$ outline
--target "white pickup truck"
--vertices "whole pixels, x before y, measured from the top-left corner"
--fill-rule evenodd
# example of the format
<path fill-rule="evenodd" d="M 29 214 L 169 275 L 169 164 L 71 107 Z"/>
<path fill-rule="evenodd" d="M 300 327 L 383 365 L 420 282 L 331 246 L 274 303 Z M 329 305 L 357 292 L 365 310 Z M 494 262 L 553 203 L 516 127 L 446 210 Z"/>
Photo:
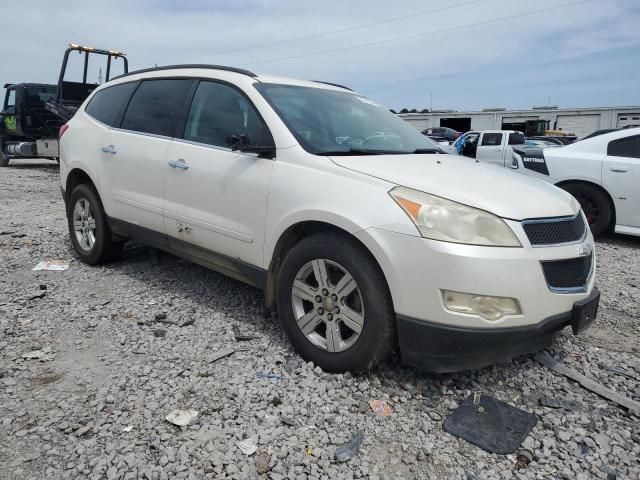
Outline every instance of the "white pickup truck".
<path fill-rule="evenodd" d="M 474 158 L 478 161 L 484 163 L 490 163 L 506 167 L 511 165 L 512 159 L 512 146 L 517 145 L 521 146 L 525 144 L 525 137 L 522 132 L 507 130 L 478 131 L 471 131 L 466 133 L 457 140 L 454 144 L 458 153 L 466 157 Z"/>

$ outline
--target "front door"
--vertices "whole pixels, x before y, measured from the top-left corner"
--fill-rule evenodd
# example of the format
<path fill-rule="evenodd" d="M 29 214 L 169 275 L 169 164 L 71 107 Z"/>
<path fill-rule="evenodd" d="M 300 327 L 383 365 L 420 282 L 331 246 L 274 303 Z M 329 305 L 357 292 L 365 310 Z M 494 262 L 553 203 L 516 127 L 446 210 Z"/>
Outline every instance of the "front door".
<path fill-rule="evenodd" d="M 616 224 L 625 226 L 640 227 L 640 135 L 609 141 L 606 158 L 603 163 L 602 179 L 604 187 L 612 195 L 616 208 Z"/>
<path fill-rule="evenodd" d="M 274 161 L 257 155 L 233 151 L 228 147 L 230 135 L 245 135 L 249 143 L 263 145 L 274 143 L 269 131 L 249 99 L 236 88 L 224 83 L 202 80 L 197 87 L 186 118 L 182 138 L 173 140 L 167 152 L 165 166 L 166 199 L 164 210 L 166 232 L 172 245 L 190 255 L 216 263 L 229 258 L 254 265 L 262 265 L 264 230 L 269 184 Z"/>

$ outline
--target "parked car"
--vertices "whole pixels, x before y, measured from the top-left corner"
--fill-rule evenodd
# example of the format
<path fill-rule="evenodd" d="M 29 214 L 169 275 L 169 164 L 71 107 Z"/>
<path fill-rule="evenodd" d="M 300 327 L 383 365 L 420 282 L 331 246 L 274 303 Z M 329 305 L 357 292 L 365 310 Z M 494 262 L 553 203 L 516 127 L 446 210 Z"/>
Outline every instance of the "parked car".
<path fill-rule="evenodd" d="M 617 129 L 601 129 L 603 130 L 598 130 L 582 138 L 581 140 L 584 140 L 600 135 L 613 132 L 619 130 Z"/>
<path fill-rule="evenodd" d="M 575 334 L 594 321 L 600 295 L 594 285 L 596 263 L 592 238 L 576 200 L 560 189 L 539 181 L 442 153 L 435 144 L 388 110 L 346 88 L 328 84 L 271 77 L 229 67 L 177 66 L 148 69 L 117 78 L 99 87 L 62 129 L 60 177 L 72 245 L 80 259 L 92 265 L 117 259 L 127 239 L 133 238 L 264 289 L 266 306 L 277 311 L 284 330 L 301 356 L 328 371 L 367 371 L 398 350 L 404 362 L 438 372 L 474 368 L 548 346 L 557 333 L 570 324 Z"/>
<path fill-rule="evenodd" d="M 450 142 L 454 142 L 459 136 L 460 138 L 461 133 L 453 129 L 445 127 L 432 127 L 434 128 L 429 128 L 421 132 L 423 135 L 433 137 L 444 138 Z"/>
<path fill-rule="evenodd" d="M 542 148 L 551 147 L 558 147 L 563 146 L 554 142 L 546 140 L 535 139 L 527 138 L 524 145 L 527 146 L 538 147 Z"/>
<path fill-rule="evenodd" d="M 571 144 L 577 141 L 577 137 L 572 135 L 570 136 L 559 136 L 545 135 L 543 136 L 534 136 L 529 138 L 536 140 L 540 140 L 552 142 L 562 146 Z"/>
<path fill-rule="evenodd" d="M 640 235 L 640 128 L 619 130 L 589 138 L 560 148 L 534 151 L 514 151 L 512 167 L 525 174 L 539 178 L 563 188 L 580 201 L 594 236 L 610 230 L 631 235 Z"/>
<path fill-rule="evenodd" d="M 459 141 L 454 144 L 461 155 L 476 159 L 479 162 L 484 162 L 494 164 L 501 166 L 507 166 L 511 164 L 512 151 L 511 147 L 514 145 L 525 145 L 525 135 L 521 132 L 506 130 L 492 131 L 472 132 L 467 132 Z"/>

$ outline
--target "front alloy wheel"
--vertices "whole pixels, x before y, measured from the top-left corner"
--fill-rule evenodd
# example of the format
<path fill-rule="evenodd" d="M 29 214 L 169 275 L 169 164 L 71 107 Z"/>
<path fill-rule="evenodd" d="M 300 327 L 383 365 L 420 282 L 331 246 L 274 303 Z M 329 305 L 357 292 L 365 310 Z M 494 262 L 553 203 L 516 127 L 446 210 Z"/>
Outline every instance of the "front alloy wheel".
<path fill-rule="evenodd" d="M 365 318 L 364 306 L 361 292 L 354 278 L 342 265 L 327 259 L 317 259 L 306 263 L 297 273 L 292 287 L 291 298 L 295 319 L 300 330 L 313 345 L 330 352 L 341 352 L 349 349 L 357 342 L 363 329 Z"/>

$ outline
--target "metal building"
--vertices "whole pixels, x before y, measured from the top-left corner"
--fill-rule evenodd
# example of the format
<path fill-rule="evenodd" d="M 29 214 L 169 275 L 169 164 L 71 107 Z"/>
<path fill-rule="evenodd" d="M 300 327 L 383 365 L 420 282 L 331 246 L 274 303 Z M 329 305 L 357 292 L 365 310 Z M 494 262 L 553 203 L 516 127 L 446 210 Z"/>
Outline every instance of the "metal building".
<path fill-rule="evenodd" d="M 620 128 L 630 125 L 640 125 L 640 106 L 603 107 L 587 108 L 559 108 L 555 106 L 534 107 L 530 110 L 508 110 L 504 108 L 489 108 L 478 111 L 459 112 L 452 110 L 435 110 L 431 113 L 415 113 L 397 114 L 402 118 L 420 131 L 428 128 L 441 126 L 455 129 L 459 131 L 505 129 L 525 131 L 527 122 L 543 120 L 548 122 L 547 128 L 553 130 L 561 129 L 569 134 L 573 134 L 582 137 L 600 129 Z"/>

